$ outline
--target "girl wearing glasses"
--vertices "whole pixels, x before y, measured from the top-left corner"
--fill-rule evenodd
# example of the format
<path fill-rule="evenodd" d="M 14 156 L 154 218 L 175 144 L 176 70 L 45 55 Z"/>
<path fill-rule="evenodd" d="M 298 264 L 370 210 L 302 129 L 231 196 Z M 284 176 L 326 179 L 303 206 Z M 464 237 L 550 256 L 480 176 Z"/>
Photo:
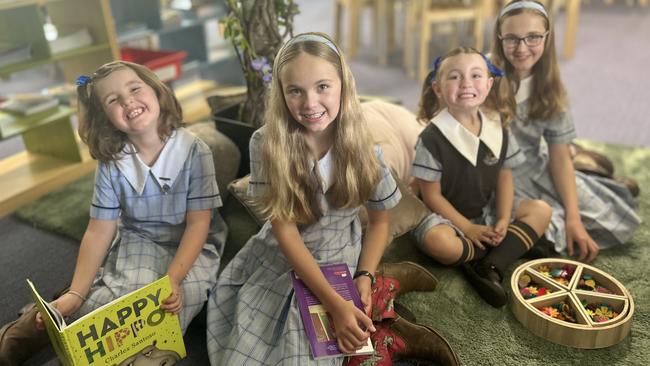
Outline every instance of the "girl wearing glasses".
<path fill-rule="evenodd" d="M 591 262 L 601 249 L 624 243 L 628 240 L 640 223 L 640 218 L 634 211 L 634 198 L 626 187 L 614 180 L 576 172 L 571 161 L 569 145 L 576 135 L 567 99 L 567 94 L 560 78 L 554 42 L 554 32 L 547 12 L 543 5 L 536 1 L 519 1 L 515 0 L 504 7 L 501 11 L 494 30 L 492 58 L 495 64 L 505 69 L 507 81 L 500 84 L 500 92 L 515 96 L 511 99 L 512 109 L 516 108 L 516 118 L 511 127 L 513 133 L 526 157 L 526 162 L 513 169 L 516 189 L 516 199 L 542 199 L 553 206 L 553 215 L 546 236 L 554 245 L 554 249 L 559 252 L 566 250 L 569 255 L 574 255 L 576 245 L 579 252 L 578 260 Z M 543 253 L 551 248 L 540 248 Z"/>

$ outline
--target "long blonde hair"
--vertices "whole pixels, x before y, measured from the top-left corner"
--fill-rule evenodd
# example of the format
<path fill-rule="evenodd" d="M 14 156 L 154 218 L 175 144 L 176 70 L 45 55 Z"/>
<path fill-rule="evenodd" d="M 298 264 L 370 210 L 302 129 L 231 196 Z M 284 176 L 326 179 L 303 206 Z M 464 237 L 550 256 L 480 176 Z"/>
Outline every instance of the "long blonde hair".
<path fill-rule="evenodd" d="M 443 56 L 436 60 L 436 67 L 430 71 L 424 81 L 418 107 L 417 119 L 419 123 L 426 124 L 445 107 L 443 100 L 439 100 L 432 87 L 434 81 L 440 84 L 441 70 L 443 61 L 448 58 L 461 54 L 476 54 L 483 56 L 479 51 L 474 48 L 461 46 L 453 49 Z M 514 119 L 515 112 L 514 99 L 510 97 L 513 91 L 508 91 L 508 88 L 502 88 L 500 84 L 505 84 L 502 77 L 498 77 L 493 75 L 488 75 L 494 78 L 494 83 L 486 99 L 482 105 L 482 110 L 489 114 L 498 114 L 504 127 Z"/>
<path fill-rule="evenodd" d="M 119 153 L 123 151 L 128 139 L 126 134 L 115 127 L 109 119 L 95 90 L 97 82 L 105 78 L 115 71 L 127 68 L 133 70 L 140 79 L 155 91 L 160 107 L 160 113 L 158 129 L 158 134 L 162 141 L 170 136 L 174 129 L 181 127 L 182 123 L 182 109 L 173 92 L 147 67 L 126 61 L 114 61 L 101 66 L 77 87 L 79 116 L 79 134 L 83 142 L 87 144 L 91 155 L 94 159 L 104 162 L 116 160 Z"/>
<path fill-rule="evenodd" d="M 341 80 L 340 110 L 334 122 L 335 136 L 331 149 L 333 165 L 333 184 L 327 193 L 327 200 L 333 207 L 342 208 L 355 207 L 367 202 L 379 179 L 379 162 L 374 151 L 372 141 L 364 119 L 356 92 L 354 78 L 339 49 L 327 35 L 320 33 L 309 33 L 296 36 L 281 48 L 274 62 L 272 83 L 265 114 L 265 131 L 262 144 L 262 173 L 268 180 L 271 190 L 261 198 L 260 205 L 263 212 L 270 219 L 281 219 L 302 224 L 312 223 L 322 216 L 322 210 L 316 196 L 321 187 L 320 180 L 311 168 L 317 159 L 307 145 L 304 127 L 295 121 L 288 110 L 283 91 L 281 76 L 285 67 L 299 56 L 305 54 L 316 56 L 328 62 L 335 67 Z"/>
<path fill-rule="evenodd" d="M 492 60 L 495 65 L 505 70 L 508 81 L 518 89 L 520 82 L 513 66 L 507 60 L 500 37 L 501 27 L 505 19 L 523 13 L 529 13 L 542 17 L 548 34 L 545 39 L 544 51 L 541 57 L 533 67 L 532 72 L 533 77 L 531 94 L 529 99 L 527 120 L 537 119 L 544 120 L 550 119 L 565 110 L 568 104 L 566 91 L 560 77 L 559 65 L 556 58 L 555 35 L 553 24 L 550 18 L 538 10 L 522 7 L 507 12 L 498 18 L 494 28 L 492 44 Z M 541 3 L 534 1 L 536 3 L 543 7 Z M 521 1 L 516 0 L 512 3 Z"/>

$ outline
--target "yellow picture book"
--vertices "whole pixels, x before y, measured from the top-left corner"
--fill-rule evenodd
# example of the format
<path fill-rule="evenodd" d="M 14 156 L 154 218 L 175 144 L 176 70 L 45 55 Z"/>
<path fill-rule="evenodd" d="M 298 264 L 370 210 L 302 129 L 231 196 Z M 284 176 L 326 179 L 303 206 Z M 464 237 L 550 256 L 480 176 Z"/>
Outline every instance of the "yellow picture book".
<path fill-rule="evenodd" d="M 150 284 L 113 301 L 78 319 L 70 324 L 66 323 L 60 312 L 42 299 L 29 279 L 27 281 L 37 306 L 43 318 L 50 339 L 58 357 L 64 366 L 76 366 L 80 365 L 97 366 L 131 365 L 148 361 L 160 365 L 169 365 L 186 356 L 186 352 L 178 316 L 161 310 L 160 305 L 171 293 L 171 285 L 167 275 Z"/>

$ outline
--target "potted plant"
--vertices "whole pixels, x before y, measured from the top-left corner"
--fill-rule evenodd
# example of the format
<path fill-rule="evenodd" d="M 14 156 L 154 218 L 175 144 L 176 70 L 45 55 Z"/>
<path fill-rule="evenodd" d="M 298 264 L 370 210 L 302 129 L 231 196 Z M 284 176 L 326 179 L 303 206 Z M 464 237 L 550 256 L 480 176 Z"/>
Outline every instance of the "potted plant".
<path fill-rule="evenodd" d="M 233 140 L 241 150 L 242 158 L 239 176 L 247 174 L 249 168 L 248 151 L 248 144 L 251 134 L 263 124 L 266 94 L 271 78 L 272 64 L 278 51 L 286 39 L 293 35 L 293 19 L 299 7 L 291 0 L 224 0 L 229 13 L 221 22 L 224 37 L 232 42 L 243 72 L 246 85 L 245 92 L 243 88 L 228 91 L 221 95 L 213 96 L 210 102 L 218 129 Z"/>

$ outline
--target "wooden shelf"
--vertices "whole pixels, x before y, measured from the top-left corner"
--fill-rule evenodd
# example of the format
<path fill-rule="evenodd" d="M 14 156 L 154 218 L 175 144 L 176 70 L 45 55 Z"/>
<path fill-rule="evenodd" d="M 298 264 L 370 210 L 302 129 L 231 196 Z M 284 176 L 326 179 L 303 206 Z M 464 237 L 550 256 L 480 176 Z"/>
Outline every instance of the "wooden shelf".
<path fill-rule="evenodd" d="M 0 217 L 5 216 L 23 205 L 32 201 L 93 171 L 96 166 L 96 161 L 91 159 L 85 147 L 82 152 L 82 161 L 75 162 L 27 152 L 22 152 L 0 161 Z"/>

